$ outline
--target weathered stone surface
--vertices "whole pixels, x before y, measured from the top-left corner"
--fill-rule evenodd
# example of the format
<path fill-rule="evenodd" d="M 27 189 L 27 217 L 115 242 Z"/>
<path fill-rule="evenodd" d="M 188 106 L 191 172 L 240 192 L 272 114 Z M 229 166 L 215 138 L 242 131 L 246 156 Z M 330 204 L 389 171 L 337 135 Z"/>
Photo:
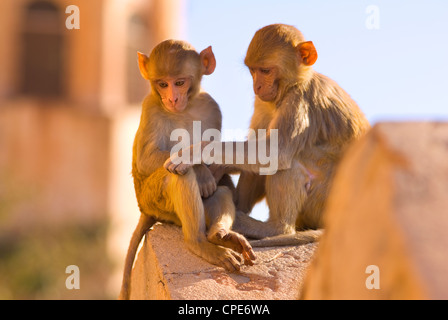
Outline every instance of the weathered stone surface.
<path fill-rule="evenodd" d="M 255 248 L 257 259 L 254 266 L 243 266 L 241 271 L 237 273 L 228 273 L 223 269 L 210 264 L 188 251 L 183 242 L 183 236 L 180 228 L 172 225 L 157 224 L 152 231 L 148 232 L 137 258 L 132 277 L 131 299 L 292 299 L 296 299 L 306 269 L 316 248 L 316 244 L 311 244 L 295 247 L 267 248 Z"/>
<path fill-rule="evenodd" d="M 368 135 L 348 151 L 336 175 L 326 213 L 326 232 L 320 243 L 306 280 L 302 298 L 308 299 L 412 299 L 417 298 L 448 299 L 448 154 L 448 123 L 383 123 L 375 126 Z M 370 274 L 365 273 L 369 265 L 378 265 L 380 289 L 366 289 L 366 281 Z"/>
<path fill-rule="evenodd" d="M 135 299 L 293 299 L 298 297 L 311 299 L 448 299 L 448 253 L 448 153 L 448 123 L 382 123 L 375 126 L 368 135 L 349 149 L 337 172 L 327 207 L 325 234 L 314 257 L 315 244 L 293 247 L 256 249 L 258 259 L 255 266 L 242 268 L 241 272 L 232 274 L 210 264 L 190 253 L 185 247 L 180 229 L 169 225 L 159 225 L 149 232 L 149 237 L 145 240 L 134 268 L 131 297 Z M 377 280 L 380 289 L 367 289 L 372 273 L 366 273 L 367 268 L 372 265 L 378 267 L 379 272 Z M 306 270 L 311 261 L 311 267 Z"/>

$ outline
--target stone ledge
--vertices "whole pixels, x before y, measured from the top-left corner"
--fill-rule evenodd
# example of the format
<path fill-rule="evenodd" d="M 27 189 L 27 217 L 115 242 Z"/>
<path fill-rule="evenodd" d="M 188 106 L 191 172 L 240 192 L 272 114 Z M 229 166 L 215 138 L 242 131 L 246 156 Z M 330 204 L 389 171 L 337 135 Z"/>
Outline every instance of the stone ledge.
<path fill-rule="evenodd" d="M 200 299 L 213 300 L 217 299 L 221 300 L 280 299 L 284 300 L 297 298 L 300 291 L 300 285 L 303 281 L 305 270 L 309 264 L 317 244 L 311 244 L 295 247 L 267 248 L 255 248 L 257 259 L 254 266 L 243 266 L 241 271 L 237 273 L 229 273 L 223 269 L 210 264 L 188 251 L 184 244 L 181 229 L 173 225 L 157 224 L 152 230 L 148 232 L 137 258 L 132 275 L 131 299 L 158 299 L 191 300 Z"/>
<path fill-rule="evenodd" d="M 448 123 L 379 123 L 367 135 L 348 150 L 337 171 L 327 207 L 324 235 L 315 254 L 316 243 L 297 247 L 256 248 L 258 259 L 256 266 L 242 268 L 241 272 L 232 274 L 209 264 L 189 252 L 184 245 L 180 228 L 170 225 L 158 225 L 148 233 L 135 265 L 133 276 L 131 298 L 136 299 L 295 299 L 299 296 L 304 299 L 448 299 L 448 196 Z M 379 269 L 379 289 L 367 289 L 366 282 L 371 273 L 366 273 L 367 267 L 373 265 Z"/>

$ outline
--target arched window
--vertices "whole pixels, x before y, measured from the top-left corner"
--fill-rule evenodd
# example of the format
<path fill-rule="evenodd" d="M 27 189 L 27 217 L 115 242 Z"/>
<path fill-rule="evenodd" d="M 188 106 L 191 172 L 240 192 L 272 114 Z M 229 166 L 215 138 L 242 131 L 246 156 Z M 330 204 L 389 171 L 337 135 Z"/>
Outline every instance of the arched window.
<path fill-rule="evenodd" d="M 147 21 L 142 16 L 135 14 L 129 18 L 127 26 L 127 55 L 126 59 L 127 63 L 126 68 L 127 82 L 127 101 L 132 104 L 136 103 L 140 103 L 149 92 L 149 83 L 141 77 L 139 70 L 137 56 L 137 51 L 149 54 L 149 44 L 152 43 Z"/>
<path fill-rule="evenodd" d="M 63 20 L 63 16 L 59 8 L 50 1 L 33 1 L 25 9 L 23 36 L 23 54 L 21 63 L 22 69 L 22 94 L 42 96 L 60 96 L 63 92 L 63 39 L 63 29 L 65 25 Z"/>

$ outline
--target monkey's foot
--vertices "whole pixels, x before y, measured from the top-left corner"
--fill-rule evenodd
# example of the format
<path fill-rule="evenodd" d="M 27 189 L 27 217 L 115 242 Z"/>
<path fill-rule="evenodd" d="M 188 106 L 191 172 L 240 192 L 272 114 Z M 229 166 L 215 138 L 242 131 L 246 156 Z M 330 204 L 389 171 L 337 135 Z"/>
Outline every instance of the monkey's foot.
<path fill-rule="evenodd" d="M 192 252 L 209 262 L 210 263 L 222 267 L 228 271 L 233 272 L 240 270 L 241 261 L 241 257 L 235 252 L 229 249 L 221 247 L 207 241 L 201 241 L 199 242 L 195 242 L 187 243 L 187 245 Z"/>
<path fill-rule="evenodd" d="M 208 235 L 207 238 L 212 243 L 226 247 L 238 252 L 243 255 L 245 265 L 254 265 L 253 260 L 257 259 L 256 258 L 255 254 L 248 240 L 242 235 L 233 231 L 229 231 L 224 229 L 220 229 L 215 232 Z"/>

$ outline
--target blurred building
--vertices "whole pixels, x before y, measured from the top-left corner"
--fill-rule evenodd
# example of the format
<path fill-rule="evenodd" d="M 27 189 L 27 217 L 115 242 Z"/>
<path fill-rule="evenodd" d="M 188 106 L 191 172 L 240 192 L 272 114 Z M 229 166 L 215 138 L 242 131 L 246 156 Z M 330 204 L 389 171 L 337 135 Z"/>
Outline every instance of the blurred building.
<path fill-rule="evenodd" d="M 0 223 L 8 223 L 20 228 L 36 225 L 55 226 L 78 223 L 86 224 L 107 221 L 110 225 L 109 254 L 115 255 L 120 262 L 117 278 L 121 276 L 121 260 L 126 250 L 131 233 L 137 222 L 139 214 L 136 204 L 131 175 L 131 156 L 133 139 L 138 126 L 141 102 L 149 89 L 149 84 L 141 78 L 137 63 L 137 51 L 149 53 L 153 46 L 164 39 L 182 37 L 184 10 L 184 0 L 1 0 L 0 5 L 0 199 L 8 209 L 6 216 L 0 218 Z M 66 29 L 66 20 L 73 12 L 65 13 L 68 5 L 76 5 L 79 9 L 80 29 Z"/>

